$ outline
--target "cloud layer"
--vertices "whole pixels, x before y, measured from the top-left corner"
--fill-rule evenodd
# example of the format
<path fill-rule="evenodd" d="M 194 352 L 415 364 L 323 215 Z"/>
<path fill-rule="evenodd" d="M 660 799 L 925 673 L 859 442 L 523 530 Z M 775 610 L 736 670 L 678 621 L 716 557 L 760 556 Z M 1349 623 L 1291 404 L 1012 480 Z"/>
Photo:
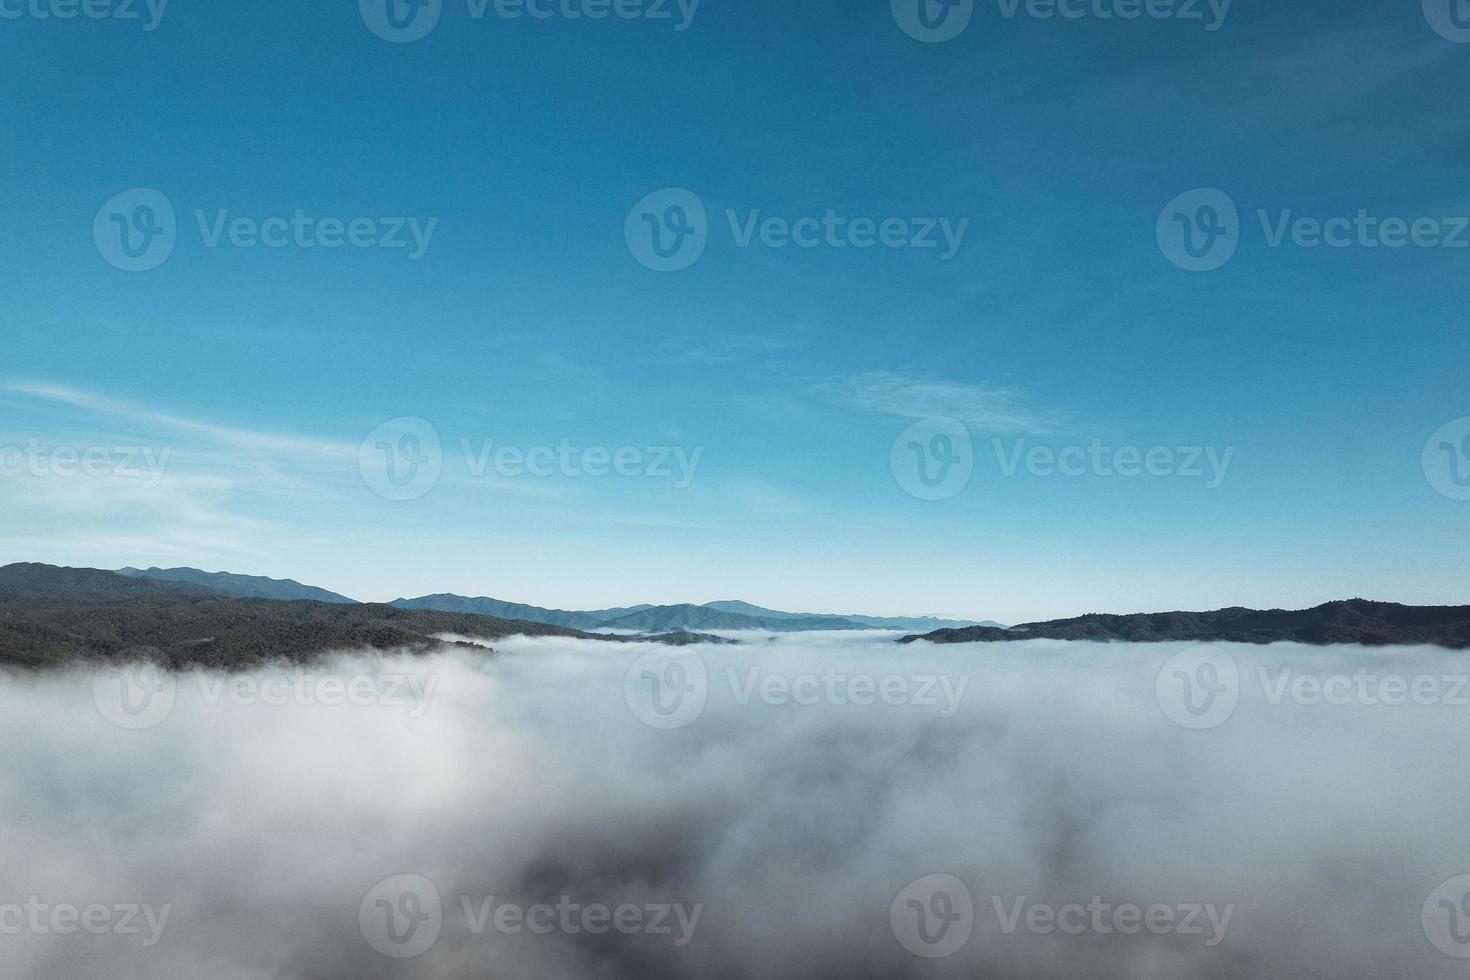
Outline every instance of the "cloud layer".
<path fill-rule="evenodd" d="M 188 675 L 171 680 L 169 711 L 121 729 L 108 678 L 80 673 L 0 678 L 4 794 L 0 796 L 0 929 L 19 920 L 4 905 L 170 907 L 159 935 L 58 933 L 48 923 L 0 935 L 12 977 L 289 978 L 902 978 L 1453 977 L 1464 971 L 1426 938 L 1423 907 L 1440 883 L 1470 871 L 1464 816 L 1470 775 L 1462 760 L 1467 707 L 1439 704 L 1310 703 L 1292 694 L 1271 703 L 1276 679 L 1354 674 L 1457 677 L 1464 659 L 1433 649 L 1384 654 L 1355 649 L 1223 648 L 1240 668 L 1239 705 L 1217 728 L 1187 730 L 1160 707 L 1159 671 L 1182 647 L 1034 643 L 976 647 L 895 646 L 873 635 L 768 637 L 749 647 L 659 648 L 516 638 L 487 658 L 461 650 L 426 658 L 341 658 L 321 674 Z M 1006 929 L 1011 910 L 1086 905 L 1232 909 L 1223 937 L 1183 931 L 1044 930 L 1044 913 Z M 942 874 L 968 892 L 974 919 L 951 956 L 916 955 L 906 896 L 937 916 L 956 907 L 913 882 Z M 585 929 L 584 909 L 625 910 L 624 929 Z M 422 952 L 401 944 L 415 914 L 438 932 Z M 405 899 L 403 875 L 432 887 Z M 651 928 L 659 907 L 670 932 Z"/>

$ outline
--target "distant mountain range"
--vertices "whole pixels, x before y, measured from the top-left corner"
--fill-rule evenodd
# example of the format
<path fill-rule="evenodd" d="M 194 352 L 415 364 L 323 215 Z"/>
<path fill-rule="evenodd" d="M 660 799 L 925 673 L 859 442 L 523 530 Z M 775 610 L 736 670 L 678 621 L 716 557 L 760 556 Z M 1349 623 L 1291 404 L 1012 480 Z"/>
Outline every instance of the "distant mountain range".
<path fill-rule="evenodd" d="M 824 630 L 930 630 L 981 625 L 999 627 L 997 623 L 939 619 L 932 617 L 884 617 L 783 612 L 738 601 L 720 601 L 704 604 L 646 605 L 590 611 L 572 611 L 539 607 L 485 597 L 471 598 L 447 593 L 411 599 L 398 599 L 389 604 L 400 608 L 472 613 L 519 619 L 586 630 L 664 631 L 669 630 L 761 630 L 781 632 Z"/>
<path fill-rule="evenodd" d="M 1180 612 L 1122 615 L 1096 614 L 1000 629 L 981 627 L 946 629 L 904 637 L 902 642 L 927 641 L 937 643 L 998 642 L 1037 639 L 1146 642 L 1167 641 L 1265 643 L 1288 641 L 1314 645 L 1357 644 L 1372 646 L 1424 644 L 1457 649 L 1470 648 L 1470 606 L 1422 607 L 1355 599 L 1328 603 L 1304 611 L 1258 610 L 1235 607 L 1209 612 Z"/>
<path fill-rule="evenodd" d="M 397 599 L 389 604 L 399 608 L 476 614 L 528 621 L 579 629 L 596 629 L 608 621 L 647 610 L 653 607 L 645 605 L 588 611 L 572 611 L 546 608 L 483 597 L 472 598 L 451 594 L 438 594 L 412 599 Z"/>
<path fill-rule="evenodd" d="M 681 604 L 656 606 L 648 604 L 593 610 L 554 609 L 484 597 L 437 594 L 411 599 L 398 599 L 388 604 L 397 608 L 467 614 L 550 625 L 585 631 L 616 630 L 635 632 L 657 632 L 707 630 L 761 630 L 783 632 L 822 630 L 886 630 L 919 632 L 974 626 L 1001 627 L 1001 623 L 921 617 L 881 617 L 853 614 L 840 615 L 784 612 L 736 600 L 711 602 L 703 605 Z M 296 581 L 220 572 L 209 572 L 190 567 L 139 569 L 125 566 L 116 575 L 206 590 L 210 594 L 289 601 L 308 601 L 338 604 L 357 604 L 357 599 Z"/>
<path fill-rule="evenodd" d="M 790 619 L 794 620 L 827 619 L 839 619 L 858 624 L 858 628 L 866 628 L 884 630 L 927 630 L 976 626 L 1004 628 L 1002 624 L 992 621 L 951 620 L 931 616 L 913 617 L 884 617 L 853 614 L 843 614 L 832 616 L 819 614 L 782 612 L 757 606 L 738 600 L 724 600 L 705 604 L 705 608 L 765 619 Z"/>
<path fill-rule="evenodd" d="M 296 582 L 182 568 L 114 571 L 20 563 L 0 567 L 0 664 L 39 666 L 76 660 L 134 656 L 140 647 L 170 665 L 244 666 L 277 659 L 305 660 L 332 649 L 436 649 L 438 634 L 493 639 L 514 635 L 548 635 L 621 642 L 637 638 L 672 644 L 728 642 L 700 630 L 759 630 L 782 631 L 891 629 L 900 624 L 943 625 L 947 620 L 791 613 L 730 600 L 700 605 L 637 606 L 587 611 L 554 610 L 486 598 L 438 595 L 373 605 Z M 1161 641 L 1389 645 L 1421 644 L 1470 649 L 1470 606 L 1418 607 L 1354 599 L 1297 611 L 1232 608 L 1213 611 L 1122 615 L 1095 614 L 1005 628 L 993 623 L 942 626 L 902 637 L 905 643 L 999 642 L 1036 639 L 1147 642 Z"/>
<path fill-rule="evenodd" d="M 404 609 L 382 604 L 237 596 L 188 582 L 102 570 L 23 563 L 0 567 L 0 664 L 39 668 L 79 660 L 134 659 L 145 656 L 175 667 L 194 665 L 233 669 L 275 661 L 303 662 L 332 650 L 399 649 L 423 652 L 443 646 L 437 635 L 448 634 L 492 640 L 514 635 L 559 636 L 623 643 L 628 637 L 594 634 L 548 624 L 461 613 Z M 639 638 L 676 645 L 723 642 L 715 636 L 678 631 Z"/>

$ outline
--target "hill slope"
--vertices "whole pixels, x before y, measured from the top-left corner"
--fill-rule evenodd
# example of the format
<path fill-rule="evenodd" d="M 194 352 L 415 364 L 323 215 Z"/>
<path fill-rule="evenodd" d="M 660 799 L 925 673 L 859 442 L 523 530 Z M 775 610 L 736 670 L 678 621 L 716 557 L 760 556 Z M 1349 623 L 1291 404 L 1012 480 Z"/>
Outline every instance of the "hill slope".
<path fill-rule="evenodd" d="M 0 567 L 0 600 L 62 600 L 87 603 L 109 603 L 150 596 L 189 596 L 200 597 L 219 594 L 213 590 L 185 583 L 131 578 L 100 569 L 63 567 L 34 563 L 17 563 Z"/>
<path fill-rule="evenodd" d="M 77 661 L 151 658 L 172 666 L 199 665 L 236 668 L 274 661 L 306 661 L 328 651 L 404 649 L 421 652 L 443 645 L 435 635 L 452 634 L 491 640 L 513 635 L 562 636 L 617 643 L 621 639 L 551 625 L 469 614 L 402 609 L 387 605 L 225 596 L 192 584 L 123 575 L 111 571 L 19 563 L 0 568 L 0 665 L 35 667 L 60 665 Z M 679 632 L 645 639 L 672 644 L 719 641 L 715 637 Z"/>
<path fill-rule="evenodd" d="M 909 617 L 887 617 L 856 614 L 828 614 L 792 613 L 769 609 L 738 600 L 725 600 L 703 604 L 707 608 L 765 619 L 812 620 L 840 619 L 857 625 L 842 628 L 865 628 L 885 630 L 905 630 L 925 632 L 943 628 L 960 628 L 974 626 L 1005 627 L 993 621 L 954 620 L 931 616 Z"/>
<path fill-rule="evenodd" d="M 537 622 L 579 629 L 594 629 L 612 619 L 642 611 L 651 607 L 646 605 L 590 611 L 574 611 L 554 609 L 504 601 L 486 597 L 467 597 L 450 594 L 438 594 L 411 599 L 400 598 L 389 604 L 399 608 L 460 612 Z"/>
<path fill-rule="evenodd" d="M 760 618 L 688 604 L 657 606 L 603 623 L 604 628 L 643 630 L 694 629 L 797 631 L 862 629 L 860 625 L 850 620 L 831 617 Z"/>
<path fill-rule="evenodd" d="M 194 585 L 232 596 L 244 598 L 263 598 L 287 601 L 315 601 L 331 603 L 352 604 L 357 600 L 323 589 L 305 585 L 294 580 L 282 580 L 221 572 L 213 573 L 187 567 L 165 569 L 154 567 L 146 570 L 128 567 L 118 570 L 118 574 L 133 578 L 141 578 Z"/>

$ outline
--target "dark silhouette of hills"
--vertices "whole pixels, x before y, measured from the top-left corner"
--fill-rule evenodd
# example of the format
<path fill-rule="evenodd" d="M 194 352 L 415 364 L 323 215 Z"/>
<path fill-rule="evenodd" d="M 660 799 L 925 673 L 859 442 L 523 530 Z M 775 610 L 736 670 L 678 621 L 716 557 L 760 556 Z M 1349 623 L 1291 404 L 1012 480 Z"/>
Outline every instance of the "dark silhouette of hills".
<path fill-rule="evenodd" d="M 19 563 L 0 567 L 0 600 L 64 600 L 86 603 L 116 602 L 140 597 L 166 595 L 199 597 L 217 594 L 214 590 L 179 582 L 133 579 L 114 572 L 97 569 L 62 567 L 33 563 Z"/>
<path fill-rule="evenodd" d="M 834 617 L 810 617 L 760 618 L 722 611 L 704 606 L 681 604 L 665 606 L 657 606 L 603 623 L 604 628 L 642 630 L 692 629 L 767 630 L 786 632 L 818 630 L 845 630 L 866 628 L 850 620 Z"/>
<path fill-rule="evenodd" d="M 264 598 L 288 601 L 303 600 L 349 604 L 357 601 L 327 590 L 302 584 L 294 580 L 281 580 L 222 572 L 213 573 L 187 567 L 165 569 L 154 567 L 145 570 L 129 567 L 117 570 L 119 574 L 129 577 L 183 583 L 203 587 L 223 594 L 244 598 Z"/>
<path fill-rule="evenodd" d="M 228 596 L 186 583 L 126 576 L 110 571 L 18 563 L 0 568 L 0 664 L 35 668 L 89 660 L 152 659 L 173 667 L 192 665 L 234 669 L 274 661 L 303 662 L 330 651 L 403 649 L 421 653 L 444 645 L 436 636 L 446 633 L 490 641 L 514 635 L 561 636 L 620 643 L 628 638 L 600 635 L 552 625 L 470 614 L 403 609 L 381 604 L 299 601 Z M 681 631 L 644 638 L 674 644 L 720 641 L 716 638 Z"/>
<path fill-rule="evenodd" d="M 685 632 L 701 630 L 762 630 L 780 632 L 820 630 L 905 630 L 926 632 L 941 628 L 979 625 L 999 627 L 998 623 L 948 620 L 931 617 L 884 617 L 781 612 L 734 599 L 703 604 L 639 605 L 593 610 L 554 609 L 484 597 L 439 594 L 395 600 L 388 604 L 400 609 L 457 613 L 544 624 L 585 631 L 618 630 L 645 632 Z M 69 569 L 37 564 L 17 564 L 0 570 L 0 597 L 51 598 L 104 602 L 154 595 L 217 595 L 285 601 L 311 601 L 343 605 L 360 603 L 350 597 L 296 581 L 201 570 L 193 567 L 139 569 L 128 567 L 111 572 L 95 569 Z"/>
<path fill-rule="evenodd" d="M 1456 649 L 1470 648 L 1470 606 L 1422 607 L 1355 599 L 1329 603 L 1305 610 L 1257 610 L 1235 607 L 1209 612 L 1177 612 L 1123 615 L 1091 614 L 1069 619 L 1025 624 L 1007 629 L 980 627 L 941 630 L 903 637 L 905 643 L 921 640 L 937 643 L 989 642 L 1040 639 L 1151 642 L 1172 641 L 1266 643 L 1292 641 L 1307 644 L 1359 644 L 1369 646 L 1427 644 Z"/>
<path fill-rule="evenodd" d="M 706 608 L 764 619 L 807 620 L 829 620 L 838 619 L 850 622 L 855 625 L 840 628 L 928 631 L 943 628 L 959 628 L 978 625 L 1003 628 L 1002 624 L 991 621 L 950 620 L 932 616 L 914 617 L 884 617 L 855 614 L 834 614 L 792 613 L 769 609 L 738 600 L 725 600 L 703 604 Z"/>
<path fill-rule="evenodd" d="M 595 629 L 616 618 L 643 611 L 652 607 L 644 605 L 587 611 L 573 611 L 547 608 L 482 597 L 471 598 L 452 594 L 438 594 L 412 599 L 398 599 L 389 604 L 401 608 L 470 613 L 556 625 L 579 629 Z"/>

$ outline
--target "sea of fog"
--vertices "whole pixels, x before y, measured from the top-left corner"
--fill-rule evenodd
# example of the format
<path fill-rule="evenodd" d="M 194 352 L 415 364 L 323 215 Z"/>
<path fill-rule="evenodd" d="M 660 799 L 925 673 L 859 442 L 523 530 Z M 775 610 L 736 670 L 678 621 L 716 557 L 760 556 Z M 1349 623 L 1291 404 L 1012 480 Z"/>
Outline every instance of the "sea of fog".
<path fill-rule="evenodd" d="M 317 668 L 163 675 L 150 668 L 0 676 L 0 973 L 25 980 L 344 978 L 666 978 L 1018 978 L 1461 978 L 1470 966 L 1470 696 L 1466 656 L 1441 650 L 1059 643 L 900 646 L 889 633 L 747 635 L 740 646 L 665 647 L 545 638 L 496 641 L 494 654 L 453 646 L 434 656 L 340 656 Z"/>

